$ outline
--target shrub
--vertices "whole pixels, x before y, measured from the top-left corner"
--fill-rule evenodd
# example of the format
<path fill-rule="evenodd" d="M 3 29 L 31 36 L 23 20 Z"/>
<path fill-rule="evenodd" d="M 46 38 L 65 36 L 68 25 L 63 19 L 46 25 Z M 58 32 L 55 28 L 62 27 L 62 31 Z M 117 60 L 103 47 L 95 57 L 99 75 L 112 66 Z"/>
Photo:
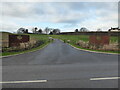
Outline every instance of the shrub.
<path fill-rule="evenodd" d="M 67 40 L 67 43 L 70 43 L 70 40 Z"/>
<path fill-rule="evenodd" d="M 98 50 L 111 51 L 118 51 L 119 50 L 119 46 L 118 43 L 112 43 L 108 45 L 93 45 L 88 42 L 85 42 L 81 40 L 80 39 L 77 43 L 76 41 L 76 45 L 79 45 L 80 47 L 89 49 Z"/>
<path fill-rule="evenodd" d="M 118 49 L 119 49 L 117 44 L 110 44 L 108 45 L 104 45 L 101 49 L 101 50 L 110 51 L 118 51 Z"/>
<path fill-rule="evenodd" d="M 39 46 L 45 43 L 43 42 L 45 41 L 39 40 L 37 41 L 33 40 L 25 43 L 21 43 L 19 44 L 21 45 L 12 47 L 6 48 L 2 48 L 2 52 L 14 52 L 12 51 L 17 52 L 27 50 L 38 47 Z"/>

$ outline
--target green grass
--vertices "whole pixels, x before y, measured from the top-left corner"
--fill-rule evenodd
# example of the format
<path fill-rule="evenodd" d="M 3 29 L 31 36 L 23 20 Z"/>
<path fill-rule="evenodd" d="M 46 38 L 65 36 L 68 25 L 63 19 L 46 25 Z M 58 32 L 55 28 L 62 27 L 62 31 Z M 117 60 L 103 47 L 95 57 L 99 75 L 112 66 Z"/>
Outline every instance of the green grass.
<path fill-rule="evenodd" d="M 33 48 L 29 50 L 20 51 L 16 52 L 3 52 L 2 55 L 3 56 L 13 55 L 18 54 L 25 53 L 38 50 L 42 48 L 51 42 L 48 41 L 48 37 L 50 37 L 48 35 L 44 35 L 34 34 L 26 34 L 31 36 L 29 37 L 32 39 L 40 40 L 44 41 L 44 44 L 41 45 L 35 48 Z"/>
<path fill-rule="evenodd" d="M 31 36 L 30 37 L 30 38 L 38 40 L 43 40 L 44 42 L 44 44 L 36 48 L 31 48 L 33 49 L 23 51 L 15 52 L 6 52 L 2 53 L 2 56 L 12 55 L 16 54 L 25 53 L 37 50 L 41 49 L 41 48 L 50 43 L 48 40 L 48 37 L 50 36 L 54 38 L 60 39 L 64 41 L 65 39 L 65 41 L 70 40 L 72 41 L 68 44 L 72 44 L 71 45 L 81 49 L 89 50 L 94 51 L 103 52 L 116 53 L 120 53 L 120 52 L 116 51 L 108 51 L 94 50 L 82 48 L 74 43 L 76 43 L 76 41 L 82 40 L 86 42 L 89 41 L 89 36 L 88 35 L 46 35 L 32 34 L 26 34 Z M 110 42 L 113 43 L 118 42 L 118 37 L 113 36 L 111 37 L 110 38 Z"/>
<path fill-rule="evenodd" d="M 4 52 L 4 53 L 2 53 L 2 56 L 15 55 L 15 54 L 21 54 L 22 53 L 32 52 L 32 51 L 35 51 L 40 49 L 46 45 L 48 44 L 44 44 L 40 46 L 35 48 L 33 48 L 29 50 L 21 51 L 20 52 Z M 48 43 L 49 44 L 49 43 Z"/>
<path fill-rule="evenodd" d="M 71 40 L 73 44 L 74 43 L 77 41 L 82 40 L 86 42 L 89 41 L 89 35 L 51 35 L 51 37 L 57 38 L 63 40 Z M 110 38 L 110 42 L 113 43 L 118 42 L 118 37 L 117 36 L 113 36 L 111 37 Z"/>
<path fill-rule="evenodd" d="M 85 35 L 51 35 L 52 37 L 63 40 L 63 41 L 66 40 L 64 41 L 71 40 L 71 43 L 74 44 L 76 43 L 76 41 L 82 40 L 86 42 L 89 40 L 89 36 Z"/>
<path fill-rule="evenodd" d="M 118 42 L 120 37 L 115 36 L 111 36 L 113 37 L 110 37 L 110 42 L 113 43 Z"/>
<path fill-rule="evenodd" d="M 52 37 L 63 40 L 63 41 L 66 40 L 64 41 L 70 40 L 70 43 L 68 43 L 75 47 L 82 49 L 94 51 L 102 52 L 115 53 L 120 53 L 120 50 L 119 52 L 117 51 L 108 51 L 98 50 L 94 50 L 83 48 L 77 45 L 76 44 L 77 41 L 82 40 L 86 42 L 89 41 L 89 35 L 51 35 L 51 37 Z M 113 43 L 119 42 L 118 41 L 118 37 L 116 36 L 111 36 L 110 38 L 110 42 Z"/>
<path fill-rule="evenodd" d="M 113 53 L 120 53 L 120 51 L 108 51 L 98 50 L 94 50 L 83 48 L 80 47 L 80 46 L 73 44 L 71 44 L 71 45 L 80 49 L 93 51 L 100 52 Z"/>

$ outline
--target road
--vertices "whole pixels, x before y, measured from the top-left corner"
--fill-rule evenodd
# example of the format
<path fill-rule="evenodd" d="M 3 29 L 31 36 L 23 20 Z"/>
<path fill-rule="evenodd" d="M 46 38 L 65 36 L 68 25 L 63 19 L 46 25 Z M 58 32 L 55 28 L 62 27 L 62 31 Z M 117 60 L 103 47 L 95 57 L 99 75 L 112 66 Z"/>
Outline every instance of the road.
<path fill-rule="evenodd" d="M 7 57 L 2 59 L 2 66 L 3 77 L 2 75 L 3 81 L 3 88 L 118 88 L 118 79 L 115 77 L 118 77 L 118 55 L 94 53 L 78 50 L 64 43 L 59 40 L 55 40 L 54 42 L 50 44 L 46 47 L 44 49 L 33 52 L 23 54 L 15 56 Z"/>

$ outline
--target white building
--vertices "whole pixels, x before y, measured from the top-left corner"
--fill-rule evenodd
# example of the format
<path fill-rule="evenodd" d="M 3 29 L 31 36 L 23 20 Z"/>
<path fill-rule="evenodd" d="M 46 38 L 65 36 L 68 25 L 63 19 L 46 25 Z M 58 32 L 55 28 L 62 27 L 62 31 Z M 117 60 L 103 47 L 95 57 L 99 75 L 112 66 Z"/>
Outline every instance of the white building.
<path fill-rule="evenodd" d="M 119 27 L 115 28 L 110 27 L 112 28 L 107 31 L 112 32 L 120 32 L 120 31 Z"/>

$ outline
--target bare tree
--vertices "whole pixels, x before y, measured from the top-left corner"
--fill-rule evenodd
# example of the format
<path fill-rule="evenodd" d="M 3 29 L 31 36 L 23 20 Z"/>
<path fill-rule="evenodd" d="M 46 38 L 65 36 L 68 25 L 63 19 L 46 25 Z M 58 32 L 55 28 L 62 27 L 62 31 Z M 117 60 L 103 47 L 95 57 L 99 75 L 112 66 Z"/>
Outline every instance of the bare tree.
<path fill-rule="evenodd" d="M 77 29 L 75 29 L 75 32 L 79 32 L 79 30 Z"/>
<path fill-rule="evenodd" d="M 32 32 L 35 33 L 35 28 L 32 28 Z"/>
<path fill-rule="evenodd" d="M 51 32 L 48 34 L 53 35 L 53 31 L 49 31 Z"/>
<path fill-rule="evenodd" d="M 17 33 L 25 33 L 26 29 L 24 28 L 19 28 L 17 31 Z"/>
<path fill-rule="evenodd" d="M 80 32 L 88 32 L 89 30 L 87 28 L 83 27 L 80 29 Z"/>
<path fill-rule="evenodd" d="M 35 33 L 37 33 L 37 29 L 39 28 L 35 27 Z"/>
<path fill-rule="evenodd" d="M 99 28 L 98 27 L 97 32 L 101 32 L 102 30 L 103 29 Z"/>
<path fill-rule="evenodd" d="M 39 33 L 41 34 L 42 33 L 42 29 L 39 29 L 38 32 Z"/>
<path fill-rule="evenodd" d="M 60 33 L 60 29 L 53 29 L 53 34 L 59 34 Z"/>
<path fill-rule="evenodd" d="M 46 27 L 44 30 L 46 33 L 47 34 L 50 32 L 51 28 Z"/>
<path fill-rule="evenodd" d="M 32 27 L 32 32 L 35 33 L 37 33 L 37 29 L 39 28 L 35 27 L 33 29 Z"/>
<path fill-rule="evenodd" d="M 28 29 L 27 30 L 26 28 L 25 33 L 28 33 Z"/>

